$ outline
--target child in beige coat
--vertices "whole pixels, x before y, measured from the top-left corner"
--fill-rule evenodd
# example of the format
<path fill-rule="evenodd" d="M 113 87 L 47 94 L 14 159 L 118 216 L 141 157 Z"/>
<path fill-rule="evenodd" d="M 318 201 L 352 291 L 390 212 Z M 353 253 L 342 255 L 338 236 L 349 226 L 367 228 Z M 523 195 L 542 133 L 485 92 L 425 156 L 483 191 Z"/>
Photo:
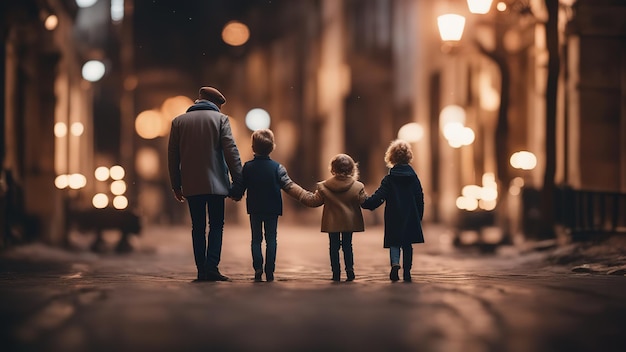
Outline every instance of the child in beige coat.
<path fill-rule="evenodd" d="M 348 154 L 338 154 L 331 159 L 330 166 L 332 177 L 317 184 L 316 192 L 303 191 L 299 197 L 300 202 L 309 207 L 316 207 L 324 205 L 321 222 L 321 232 L 328 232 L 330 244 L 330 259 L 333 281 L 340 281 L 340 271 L 339 249 L 343 251 L 347 281 L 355 280 L 352 241 L 353 232 L 364 232 L 364 222 L 360 206 L 367 197 L 362 183 L 358 181 L 358 166 Z"/>

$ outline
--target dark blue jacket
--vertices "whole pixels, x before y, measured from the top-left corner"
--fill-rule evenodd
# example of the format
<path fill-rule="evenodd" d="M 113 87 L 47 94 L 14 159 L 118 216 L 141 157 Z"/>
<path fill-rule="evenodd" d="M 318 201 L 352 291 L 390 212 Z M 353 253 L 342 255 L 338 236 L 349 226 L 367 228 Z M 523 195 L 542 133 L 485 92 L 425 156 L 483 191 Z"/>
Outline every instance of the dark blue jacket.
<path fill-rule="evenodd" d="M 247 191 L 246 201 L 247 211 L 248 214 L 271 214 L 282 215 L 283 211 L 281 189 L 284 189 L 293 182 L 289 177 L 285 168 L 280 164 L 272 159 L 268 156 L 255 155 L 253 159 L 245 163 L 243 167 L 243 190 L 238 190 L 238 193 L 242 194 Z"/>
<path fill-rule="evenodd" d="M 374 210 L 385 202 L 384 221 L 384 248 L 412 243 L 424 243 L 424 237 L 421 224 L 424 211 L 424 195 L 420 180 L 410 165 L 406 164 L 400 164 L 394 166 L 383 179 L 380 186 L 361 206 L 366 209 Z"/>

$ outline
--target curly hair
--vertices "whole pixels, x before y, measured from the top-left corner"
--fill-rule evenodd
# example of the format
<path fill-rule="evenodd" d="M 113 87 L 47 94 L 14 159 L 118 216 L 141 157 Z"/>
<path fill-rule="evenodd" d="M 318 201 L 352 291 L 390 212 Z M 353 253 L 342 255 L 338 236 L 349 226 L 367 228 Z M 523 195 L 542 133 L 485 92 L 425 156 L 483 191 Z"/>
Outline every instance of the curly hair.
<path fill-rule="evenodd" d="M 253 132 L 251 137 L 252 141 L 252 148 L 254 153 L 259 155 L 266 156 L 270 154 L 273 150 L 275 146 L 274 140 L 274 136 L 273 132 L 269 129 L 260 129 Z"/>
<path fill-rule="evenodd" d="M 345 154 L 338 154 L 333 157 L 330 163 L 330 170 L 333 175 L 336 175 L 348 177 L 358 178 L 358 165 L 349 155 Z"/>
<path fill-rule="evenodd" d="M 407 164 L 412 161 L 413 155 L 410 144 L 403 140 L 398 139 L 391 142 L 385 154 L 384 159 L 388 167 L 392 167 L 398 164 Z"/>

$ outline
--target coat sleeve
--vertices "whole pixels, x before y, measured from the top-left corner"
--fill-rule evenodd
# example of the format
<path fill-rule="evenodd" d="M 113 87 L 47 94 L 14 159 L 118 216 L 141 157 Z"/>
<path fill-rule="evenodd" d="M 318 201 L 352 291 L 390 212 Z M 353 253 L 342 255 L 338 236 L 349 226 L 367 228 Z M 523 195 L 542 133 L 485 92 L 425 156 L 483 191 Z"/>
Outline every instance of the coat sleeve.
<path fill-rule="evenodd" d="M 373 210 L 377 208 L 384 203 L 387 197 L 389 189 L 388 180 L 387 176 L 382 180 L 381 184 L 377 190 L 361 204 L 361 207 L 365 209 Z"/>
<path fill-rule="evenodd" d="M 231 128 L 228 116 L 224 115 L 221 125 L 220 137 L 221 139 L 221 144 L 224 154 L 225 159 L 234 187 L 242 187 L 243 180 L 242 171 L 242 165 L 239 152 L 232 134 Z"/>
<path fill-rule="evenodd" d="M 422 186 L 420 181 L 419 178 L 415 178 L 417 179 L 417 184 L 415 197 L 419 214 L 420 216 L 420 220 L 423 220 L 424 210 L 425 206 L 424 201 L 424 195 Z"/>
<path fill-rule="evenodd" d="M 172 121 L 169 139 L 168 144 L 168 168 L 171 185 L 172 189 L 176 190 L 180 190 L 182 186 L 181 180 L 180 167 L 179 133 L 177 126 L 174 121 Z"/>

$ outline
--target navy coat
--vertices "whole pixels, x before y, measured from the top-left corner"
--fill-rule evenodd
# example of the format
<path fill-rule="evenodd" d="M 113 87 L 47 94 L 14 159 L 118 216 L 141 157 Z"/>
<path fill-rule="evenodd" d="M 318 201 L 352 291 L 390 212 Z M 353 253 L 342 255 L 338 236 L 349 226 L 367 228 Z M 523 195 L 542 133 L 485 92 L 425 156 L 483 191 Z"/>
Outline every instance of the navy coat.
<path fill-rule="evenodd" d="M 238 199 L 247 190 L 246 204 L 248 214 L 267 214 L 282 215 L 283 209 L 281 190 L 286 188 L 293 183 L 287 173 L 286 169 L 279 163 L 273 160 L 269 156 L 255 155 L 253 159 L 245 163 L 243 167 L 243 189 L 236 189 L 232 191 Z"/>
<path fill-rule="evenodd" d="M 361 206 L 366 209 L 373 210 L 385 203 L 384 220 L 384 248 L 413 243 L 424 243 L 424 237 L 421 223 L 424 211 L 424 195 L 420 180 L 410 165 L 406 164 L 399 164 L 390 169 L 389 174 L 384 177 L 379 187 Z"/>

